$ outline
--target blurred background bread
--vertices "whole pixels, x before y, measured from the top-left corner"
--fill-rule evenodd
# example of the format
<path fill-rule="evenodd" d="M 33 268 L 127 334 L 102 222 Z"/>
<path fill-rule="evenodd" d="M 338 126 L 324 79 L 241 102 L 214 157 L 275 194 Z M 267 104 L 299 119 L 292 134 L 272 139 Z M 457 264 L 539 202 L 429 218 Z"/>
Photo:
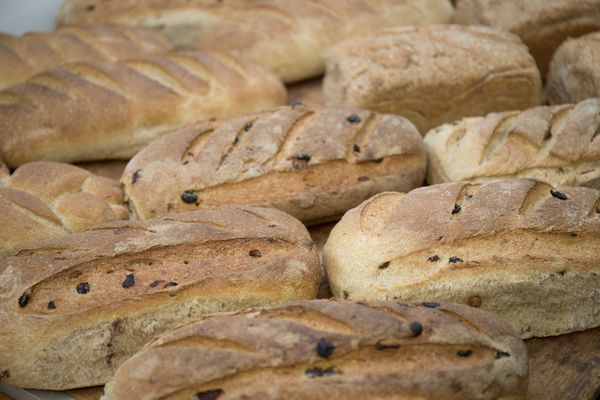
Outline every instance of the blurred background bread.
<path fill-rule="evenodd" d="M 428 153 L 428 171 L 427 180 L 429 184 L 463 181 L 479 182 L 526 177 L 540 179 L 553 185 L 584 186 L 600 189 L 600 99 L 594 98 L 572 105 L 536 107 L 522 112 L 516 111 L 490 114 L 485 117 L 468 118 L 441 126 L 429 132 L 425 137 Z"/>
<path fill-rule="evenodd" d="M 508 321 L 523 338 L 558 335 L 600 326 L 600 191 L 581 187 L 555 187 L 533 180 L 503 180 L 484 184 L 452 183 L 417 189 L 407 193 L 383 193 L 372 198 L 347 213 L 332 231 L 324 249 L 323 257 L 331 289 L 335 297 L 355 300 L 424 301 L 443 301 L 466 304 L 493 312 Z"/>
<path fill-rule="evenodd" d="M 211 313 L 241 310 L 248 307 L 279 304 L 287 301 L 315 298 L 319 285 L 319 262 L 316 250 L 304 226 L 288 215 L 273 209 L 228 207 L 217 209 L 170 215 L 162 219 L 143 222 L 124 221 L 101 225 L 90 230 L 46 241 L 21 251 L 16 256 L 0 259 L 0 327 L 0 348 L 13 350 L 0 352 L 0 365 L 11 372 L 2 382 L 29 388 L 60 389 L 105 384 L 118 366 L 154 336 L 191 319 Z"/>
<path fill-rule="evenodd" d="M 339 301 L 305 301 L 268 309 L 254 309 L 241 313 L 211 317 L 185 325 L 156 339 L 121 366 L 106 387 L 104 400 L 154 399 L 246 399 L 384 399 L 525 399 L 527 377 L 527 358 L 525 346 L 508 324 L 489 313 L 464 306 L 429 303 L 425 306 L 382 302 L 358 303 Z"/>
<path fill-rule="evenodd" d="M 540 104 L 542 91 L 541 79 L 533 58 L 517 36 L 485 27 L 466 27 L 454 25 L 438 25 L 434 26 L 392 28 L 368 33 L 342 42 L 331 48 L 326 55 L 327 70 L 323 87 L 326 104 L 365 108 L 404 116 L 413 122 L 422 134 L 443 123 L 469 116 L 485 115 L 490 112 L 529 108 Z"/>
<path fill-rule="evenodd" d="M 334 220 L 348 210 L 376 193 L 387 190 L 408 191 L 423 184 L 426 165 L 425 149 L 421 137 L 415 127 L 406 118 L 357 109 L 296 105 L 269 110 L 228 119 L 219 119 L 193 125 L 169 134 L 155 141 L 135 156 L 126 167 L 122 180 L 132 215 L 141 219 L 152 218 L 170 211 L 191 210 L 225 204 L 237 204 L 271 206 L 289 213 L 307 224 Z"/>

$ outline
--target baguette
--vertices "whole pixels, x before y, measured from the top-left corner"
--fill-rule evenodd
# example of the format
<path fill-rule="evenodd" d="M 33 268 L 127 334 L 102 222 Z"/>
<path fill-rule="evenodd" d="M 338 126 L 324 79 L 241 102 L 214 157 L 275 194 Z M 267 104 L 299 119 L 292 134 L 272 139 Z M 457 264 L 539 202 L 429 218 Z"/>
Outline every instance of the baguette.
<path fill-rule="evenodd" d="M 233 118 L 203 122 L 174 132 L 155 141 L 135 156 L 128 164 L 121 180 L 133 216 L 140 219 L 152 218 L 170 211 L 190 210 L 224 204 L 262 205 L 278 208 L 309 224 L 332 220 L 369 197 L 384 190 L 396 190 L 407 191 L 422 184 L 426 166 L 425 150 L 420 135 L 409 121 L 401 117 L 355 109 L 296 106 L 283 107 Z"/>
<path fill-rule="evenodd" d="M 14 167 L 30 161 L 41 160 L 75 162 L 111 159 L 128 159 L 144 146 L 163 132 L 193 121 L 257 110 L 283 104 L 285 100 L 285 88 L 274 76 L 260 66 L 220 53 L 172 53 L 159 56 L 150 56 L 118 63 L 97 62 L 71 63 L 35 76 L 20 84 L 0 91 L 0 155 L 9 166 Z"/>
<path fill-rule="evenodd" d="M 98 176 L 72 165 L 49 162 L 36 162 L 21 166 L 11 176 L 7 174 L 4 178 L 0 178 L 0 248 L 0 257 L 11 255 L 21 249 L 45 239 L 85 230 L 97 224 L 117 220 L 128 219 L 128 211 L 124 202 L 123 193 L 117 181 Z"/>
<path fill-rule="evenodd" d="M 525 399 L 527 385 L 527 354 L 525 346 L 508 324 L 491 314 L 465 306 L 427 303 L 428 307 L 384 302 L 358 303 L 338 301 L 304 301 L 269 309 L 253 309 L 241 313 L 214 316 L 185 325 L 158 338 L 122 365 L 105 388 L 103 400 L 168 399 L 414 399 Z"/>
<path fill-rule="evenodd" d="M 534 108 L 521 112 L 517 111 L 491 114 L 485 117 L 467 118 L 452 124 L 444 125 L 429 132 L 425 138 L 429 162 L 427 180 L 429 184 L 460 181 L 483 182 L 499 179 L 530 177 L 545 181 L 553 185 L 584 186 L 600 189 L 600 104 L 600 99 L 590 99 L 577 104 Z"/>
<path fill-rule="evenodd" d="M 365 108 L 404 116 L 413 122 L 422 134 L 437 126 L 463 117 L 484 115 L 490 112 L 529 108 L 540 104 L 542 89 L 540 76 L 533 59 L 526 48 L 515 35 L 482 27 L 466 27 L 454 25 L 441 25 L 437 26 L 392 28 L 350 39 L 336 45 L 326 53 L 327 72 L 324 81 L 325 104 Z"/>
<path fill-rule="evenodd" d="M 304 226 L 286 214 L 273 209 L 228 207 L 188 213 L 172 214 L 161 219 L 145 222 L 124 221 L 101 225 L 88 231 L 50 240 L 20 251 L 16 256 L 0 259 L 0 348 L 12 350 L 0 352 L 0 371 L 7 371 L 2 382 L 29 388 L 62 389 L 105 384 L 118 366 L 154 336 L 186 321 L 209 313 L 240 310 L 251 306 L 274 305 L 285 301 L 315 298 L 319 283 L 319 262 L 316 250 Z"/>
<path fill-rule="evenodd" d="M 553 57 L 549 70 L 546 88 L 546 98 L 552 104 L 561 104 L 581 101 L 589 98 L 600 97 L 600 32 L 596 32 L 574 39 L 569 39 L 560 46 Z"/>
<path fill-rule="evenodd" d="M 464 303 L 496 313 L 510 322 L 523 338 L 535 336 L 553 336 L 600 326 L 600 191 L 587 188 L 556 188 L 534 180 L 508 180 L 484 184 L 448 183 L 415 190 L 407 194 L 387 193 L 376 196 L 346 214 L 333 230 L 325 246 L 323 257 L 332 292 L 337 298 L 413 301 L 431 300 Z"/>
<path fill-rule="evenodd" d="M 454 20 L 462 24 L 485 25 L 517 34 L 529 48 L 543 76 L 545 78 L 552 55 L 561 43 L 570 37 L 576 37 L 594 31 L 600 30 L 600 2 L 595 0 L 459 0 Z"/>
<path fill-rule="evenodd" d="M 71 0 L 64 3 L 59 19 L 61 23 L 81 23 L 85 21 L 99 21 L 156 27 L 161 30 L 177 49 L 195 49 L 229 51 L 239 55 L 246 59 L 266 65 L 284 82 L 289 83 L 323 75 L 324 69 L 322 53 L 330 46 L 341 39 L 354 33 L 398 25 L 418 25 L 432 23 L 448 23 L 452 18 L 453 8 L 448 0 L 324 0 L 315 1 L 295 0 L 260 0 L 248 1 L 238 0 L 219 2 L 213 0 L 177 1 L 143 1 L 95 2 L 92 10 L 88 0 Z"/>
<path fill-rule="evenodd" d="M 20 36 L 14 36 L 6 34 L 0 34 L 0 89 L 19 83 L 36 74 L 68 62 L 87 61 L 114 61 L 142 56 L 151 53 L 160 53 L 168 51 L 169 46 L 164 38 L 157 32 L 139 27 L 122 27 L 106 25 L 85 25 L 79 26 L 64 27 L 54 32 L 30 33 Z"/>

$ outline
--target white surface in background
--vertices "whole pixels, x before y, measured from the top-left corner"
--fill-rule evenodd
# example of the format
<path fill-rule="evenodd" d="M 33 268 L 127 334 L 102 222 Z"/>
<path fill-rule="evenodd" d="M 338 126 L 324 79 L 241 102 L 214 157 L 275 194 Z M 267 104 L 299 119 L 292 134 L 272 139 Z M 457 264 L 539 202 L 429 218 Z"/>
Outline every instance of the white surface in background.
<path fill-rule="evenodd" d="M 55 20 L 62 0 L 0 0 L 0 32 L 15 34 L 21 34 L 30 31 L 49 31 L 54 29 L 55 25 Z"/>

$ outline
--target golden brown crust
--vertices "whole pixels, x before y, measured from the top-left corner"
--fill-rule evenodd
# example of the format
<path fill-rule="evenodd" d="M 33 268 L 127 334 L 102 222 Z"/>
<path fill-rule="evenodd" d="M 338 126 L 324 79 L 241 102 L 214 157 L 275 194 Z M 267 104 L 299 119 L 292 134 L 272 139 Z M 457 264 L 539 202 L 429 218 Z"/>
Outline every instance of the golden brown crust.
<path fill-rule="evenodd" d="M 349 39 L 334 46 L 325 55 L 327 70 L 323 85 L 326 104 L 359 107 L 401 115 L 412 121 L 422 134 L 437 126 L 463 117 L 482 115 L 492 112 L 529 108 L 540 104 L 542 86 L 540 76 L 534 61 L 527 49 L 517 36 L 485 27 L 467 27 L 455 25 L 437 25 L 433 26 L 391 28 Z"/>
<path fill-rule="evenodd" d="M 560 46 L 554 55 L 550 64 L 546 88 L 546 98 L 552 104 L 561 104 L 581 101 L 589 98 L 600 97 L 600 32 L 596 32 L 574 39 L 568 39 Z"/>
<path fill-rule="evenodd" d="M 0 260 L 0 347 L 15 350 L 0 354 L 0 365 L 11 371 L 6 383 L 35 388 L 58 389 L 91 386 L 105 383 L 117 366 L 155 335 L 192 318 L 219 311 L 235 311 L 251 306 L 268 305 L 291 300 L 315 298 L 319 282 L 318 256 L 306 229 L 300 222 L 279 211 L 261 208 L 228 207 L 217 209 L 169 215 L 161 219 L 144 222 L 123 221 L 98 226 L 88 231 L 50 240 L 22 250 L 15 256 Z"/>
<path fill-rule="evenodd" d="M 60 20 L 64 22 L 105 21 L 158 27 L 177 48 L 229 51 L 239 55 L 246 59 L 266 65 L 285 82 L 294 82 L 318 76 L 324 72 L 324 65 L 320 55 L 330 46 L 342 38 L 358 32 L 405 24 L 447 23 L 452 19 L 453 9 L 448 0 L 322 0 L 316 1 L 294 0 L 256 0 L 251 2 L 240 0 L 217 2 L 213 0 L 177 1 L 152 1 L 94 2 L 94 10 L 89 10 L 89 0 L 70 0 L 63 5 Z"/>
<path fill-rule="evenodd" d="M 388 193 L 376 196 L 347 213 L 333 230 L 324 249 L 324 262 L 334 296 L 355 299 L 379 299 L 416 301 L 430 299 L 471 304 L 494 312 L 508 320 L 523 337 L 556 335 L 600 326 L 599 290 L 600 286 L 600 264 L 597 256 L 600 252 L 600 191 L 581 187 L 555 187 L 533 180 L 508 180 L 483 184 L 449 183 L 414 190 L 408 194 Z"/>
<path fill-rule="evenodd" d="M 543 76 L 545 76 L 552 56 L 561 43 L 570 37 L 577 37 L 590 32 L 600 30 L 600 3 L 595 0 L 507 0 L 503 1 L 489 0 L 459 0 L 455 17 L 458 23 L 464 24 L 485 25 L 517 34 L 529 48 L 536 61 Z"/>
<path fill-rule="evenodd" d="M 234 314 L 210 317 L 185 325 L 158 338 L 124 364 L 105 388 L 104 400 L 137 399 L 177 399 L 202 398 L 210 393 L 220 400 L 245 398 L 264 399 L 440 399 L 472 399 L 525 398 L 527 376 L 527 358 L 525 346 L 509 325 L 490 314 L 464 306 L 428 303 L 429 307 L 380 302 L 360 303 L 336 301 L 304 301 L 270 309 L 256 309 Z"/>
<path fill-rule="evenodd" d="M 165 131 L 193 121 L 257 110 L 282 104 L 285 100 L 285 88 L 275 77 L 260 66 L 223 54 L 195 53 L 173 53 L 157 56 L 150 56 L 118 63 L 94 62 L 67 64 L 31 78 L 19 85 L 0 91 L 0 152 L 7 165 L 14 166 L 38 159 L 70 162 L 128 158 L 153 139 Z"/>
<path fill-rule="evenodd" d="M 169 46 L 164 38 L 155 31 L 137 27 L 123 27 L 107 25 L 85 25 L 79 26 L 64 27 L 54 32 L 36 33 L 28 33 L 22 36 L 0 35 L 0 89 L 16 84 L 42 71 L 56 67 L 64 63 L 82 61 L 113 61 L 133 58 L 152 53 L 160 53 L 168 51 Z"/>
<path fill-rule="evenodd" d="M 498 179 L 529 177 L 539 179 L 554 185 L 585 186 L 600 189 L 600 112 L 600 99 L 590 99 L 574 105 L 568 105 L 534 108 L 521 112 L 508 112 L 491 114 L 485 117 L 469 118 L 439 127 L 429 132 L 425 138 L 429 155 L 428 182 L 432 184 L 461 181 L 483 182 Z"/>
<path fill-rule="evenodd" d="M 127 166 L 122 179 L 132 214 L 144 220 L 174 210 L 190 210 L 222 204 L 239 204 L 271 206 L 283 210 L 308 223 L 333 219 L 370 196 L 383 190 L 409 190 L 420 185 L 424 176 L 426 162 L 422 140 L 413 125 L 404 118 L 355 109 L 298 106 L 283 107 L 233 118 L 205 122 L 193 125 L 160 138 L 136 155 Z"/>
<path fill-rule="evenodd" d="M 2 240 L 0 240 L 0 257 L 10 255 L 23 248 L 44 239 L 63 235 L 70 232 L 79 232 L 103 222 L 126 219 L 129 217 L 122 190 L 117 181 L 95 175 L 72 165 L 50 162 L 34 162 L 22 166 L 0 181 L 0 223 Z"/>

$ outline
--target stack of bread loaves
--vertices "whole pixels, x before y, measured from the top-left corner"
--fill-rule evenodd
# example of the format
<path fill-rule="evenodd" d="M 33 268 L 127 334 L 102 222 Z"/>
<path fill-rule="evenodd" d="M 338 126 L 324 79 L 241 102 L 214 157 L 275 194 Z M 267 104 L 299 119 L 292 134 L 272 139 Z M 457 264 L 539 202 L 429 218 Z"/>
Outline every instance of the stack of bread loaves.
<path fill-rule="evenodd" d="M 0 263 L 0 383 L 28 388 L 58 390 L 104 385 L 104 400 L 135 399 L 525 399 L 528 391 L 528 356 L 523 339 L 564 334 L 600 326 L 600 80 L 598 57 L 600 2 L 596 0 L 505 1 L 461 0 L 64 0 L 55 32 L 0 36 Z"/>

